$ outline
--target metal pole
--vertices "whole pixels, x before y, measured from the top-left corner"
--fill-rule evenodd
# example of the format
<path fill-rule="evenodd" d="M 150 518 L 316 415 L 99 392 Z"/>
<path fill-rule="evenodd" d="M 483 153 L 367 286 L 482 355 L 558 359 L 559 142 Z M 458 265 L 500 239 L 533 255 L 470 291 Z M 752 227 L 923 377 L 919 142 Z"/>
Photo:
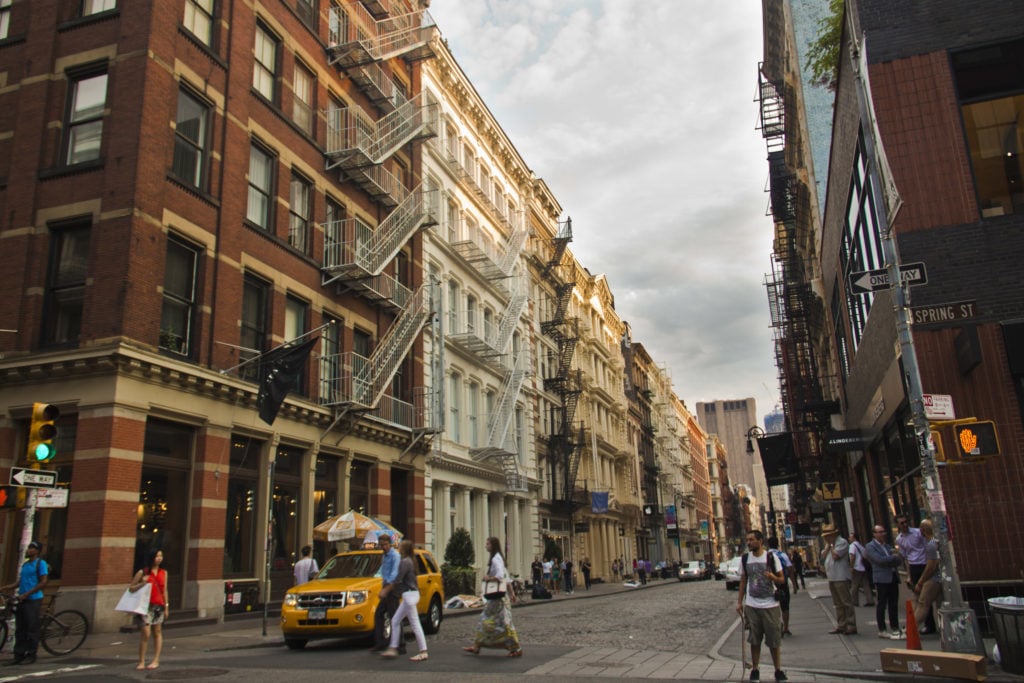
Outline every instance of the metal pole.
<path fill-rule="evenodd" d="M 940 613 L 942 625 L 941 644 L 943 650 L 968 653 L 985 654 L 974 611 L 964 603 L 949 537 L 941 482 L 936 465 L 934 444 L 930 436 L 931 428 L 924 409 L 922 382 L 912 335 L 908 291 L 901 281 L 899 253 L 892 225 L 901 204 L 897 198 L 890 214 L 884 202 L 885 192 L 879 168 L 882 159 L 881 140 L 876 139 L 877 129 L 867 76 L 867 63 L 862 45 L 863 39 L 858 40 L 853 24 L 853 2 L 846 7 L 851 39 L 851 60 L 857 83 L 857 98 L 863 127 L 867 128 L 864 140 L 874 213 L 878 223 L 896 319 L 896 329 L 904 369 L 907 394 L 921 461 L 922 484 L 926 504 L 940 548 L 940 569 L 942 576 L 944 603 Z"/>

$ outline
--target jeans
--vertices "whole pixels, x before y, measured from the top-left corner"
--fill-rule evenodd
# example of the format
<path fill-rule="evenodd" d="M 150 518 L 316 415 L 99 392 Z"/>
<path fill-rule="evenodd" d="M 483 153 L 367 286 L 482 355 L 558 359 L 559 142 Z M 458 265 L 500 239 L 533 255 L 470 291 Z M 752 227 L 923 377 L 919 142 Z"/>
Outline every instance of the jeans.
<path fill-rule="evenodd" d="M 36 657 L 41 627 L 41 612 L 42 598 L 31 600 L 23 600 L 18 603 L 15 612 L 16 617 L 15 634 L 15 641 L 13 651 L 15 658 Z"/>

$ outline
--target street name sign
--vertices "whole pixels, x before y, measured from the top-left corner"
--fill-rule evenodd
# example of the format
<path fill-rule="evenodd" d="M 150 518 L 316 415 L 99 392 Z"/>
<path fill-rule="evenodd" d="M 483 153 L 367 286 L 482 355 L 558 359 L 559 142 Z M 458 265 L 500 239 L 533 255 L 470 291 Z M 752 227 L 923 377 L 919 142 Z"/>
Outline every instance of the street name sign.
<path fill-rule="evenodd" d="M 912 307 L 912 324 L 916 326 L 949 324 L 977 318 L 977 302 L 972 300 L 924 306 Z"/>
<path fill-rule="evenodd" d="M 52 488 L 56 487 L 58 475 L 56 471 L 37 470 L 23 467 L 16 467 L 11 469 L 10 474 L 10 484 L 13 485 L 35 488 Z"/>
<path fill-rule="evenodd" d="M 890 288 L 888 269 L 883 268 L 874 270 L 853 272 L 849 274 L 850 291 L 855 294 L 865 294 L 884 289 Z M 917 263 L 904 264 L 900 266 L 900 279 L 903 284 L 912 285 L 926 284 L 928 280 L 924 262 L 915 262 Z"/>

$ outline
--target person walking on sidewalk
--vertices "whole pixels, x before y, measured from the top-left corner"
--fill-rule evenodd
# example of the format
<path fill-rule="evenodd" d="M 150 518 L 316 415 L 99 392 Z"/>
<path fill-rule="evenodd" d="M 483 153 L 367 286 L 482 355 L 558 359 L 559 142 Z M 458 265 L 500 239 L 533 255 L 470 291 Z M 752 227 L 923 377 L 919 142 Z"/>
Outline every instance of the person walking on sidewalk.
<path fill-rule="evenodd" d="M 154 550 L 149 553 L 146 566 L 137 572 L 128 588 L 134 592 L 147 583 L 151 585 L 149 608 L 145 615 L 137 615 L 136 620 L 140 627 L 139 661 L 136 670 L 153 670 L 159 667 L 162 648 L 162 625 L 169 615 L 168 574 L 161 566 L 164 558 L 162 550 Z M 151 634 L 154 642 L 154 652 L 152 661 L 147 667 L 145 660 L 148 643 Z"/>
<path fill-rule="evenodd" d="M 775 681 L 789 680 L 781 667 L 781 609 L 775 597 L 775 588 L 787 580 L 776 557 L 763 547 L 763 533 L 759 530 L 751 530 L 746 537 L 748 552 L 741 557 L 739 592 L 737 611 L 741 616 L 748 631 L 748 641 L 751 647 L 751 657 L 752 669 L 749 676 L 750 681 L 760 681 L 759 665 L 762 640 L 769 649 L 775 670 Z"/>
<path fill-rule="evenodd" d="M 567 594 L 574 594 L 573 575 L 574 564 L 570 558 L 566 558 L 562 564 L 561 568 L 564 582 L 565 592 Z"/>
<path fill-rule="evenodd" d="M 588 557 L 584 557 L 581 561 L 580 568 L 584 578 L 585 590 L 588 591 L 591 589 L 591 574 L 592 568 L 591 563 Z"/>
<path fill-rule="evenodd" d="M 789 579 L 794 573 L 794 569 L 791 561 L 785 553 L 779 550 L 779 543 L 778 538 L 773 536 L 768 539 L 769 550 L 776 555 L 786 579 L 782 584 L 777 587 L 776 596 L 780 606 L 782 623 L 782 636 L 792 636 L 789 626 L 790 616 L 790 602 L 791 598 L 789 588 Z"/>
<path fill-rule="evenodd" d="M 857 633 L 856 616 L 850 592 L 851 578 L 851 569 L 849 555 L 849 543 L 840 535 L 836 526 L 832 524 L 823 524 L 821 534 L 825 544 L 821 554 L 821 561 L 824 565 L 832 599 L 835 608 L 837 625 L 830 633 L 837 634 L 853 635 Z"/>
<path fill-rule="evenodd" d="M 379 600 L 374 615 L 374 633 L 375 643 L 372 652 L 381 652 L 389 645 L 389 640 L 384 636 L 385 617 L 392 620 L 398 606 L 397 594 L 384 590 L 396 580 L 401 559 L 399 553 L 391 546 L 392 540 L 388 534 L 379 535 L 377 543 L 383 553 L 381 568 L 381 579 L 382 583 Z M 399 652 L 404 652 L 404 645 L 400 645 Z"/>
<path fill-rule="evenodd" d="M 794 549 L 790 558 L 794 568 L 793 585 L 795 594 L 797 591 L 797 580 L 799 579 L 802 588 L 806 589 L 806 585 L 804 575 L 804 563 L 802 554 L 800 550 Z"/>
<path fill-rule="evenodd" d="M 398 648 L 402 635 L 402 619 L 408 619 L 419 649 L 418 653 L 409 659 L 413 662 L 421 662 L 428 659 L 428 652 L 423 629 L 418 617 L 417 608 L 420 596 L 413 554 L 414 550 L 412 540 L 403 540 L 399 546 L 400 562 L 395 581 L 381 590 L 381 597 L 394 593 L 400 603 L 391 621 L 391 633 L 389 647 L 380 654 L 384 658 L 395 658 L 399 652 Z"/>
<path fill-rule="evenodd" d="M 25 552 L 26 561 L 20 567 L 19 580 L 0 588 L 4 592 L 17 589 L 17 593 L 12 597 L 16 601 L 15 612 L 15 636 L 13 650 L 14 657 L 7 665 L 35 664 L 41 629 L 41 607 L 43 596 L 43 589 L 48 581 L 49 568 L 46 562 L 40 558 L 41 544 L 33 540 L 28 545 Z"/>
<path fill-rule="evenodd" d="M 908 575 L 907 586 L 912 590 L 921 577 L 927 563 L 925 552 L 927 541 L 919 528 L 910 527 L 907 515 L 901 515 L 896 518 L 898 533 L 896 543 L 904 560 Z M 928 632 L 934 633 L 936 629 L 935 621 L 930 614 L 923 625 Z"/>
<path fill-rule="evenodd" d="M 935 629 L 927 627 L 927 621 L 930 617 L 934 623 L 933 610 L 941 603 L 942 593 L 941 574 L 939 570 L 939 542 L 934 537 L 932 522 L 926 519 L 921 522 L 919 529 L 922 535 L 926 540 L 926 563 L 923 572 L 913 587 L 916 598 L 914 613 L 916 623 L 920 625 L 921 634 L 935 633 Z"/>
<path fill-rule="evenodd" d="M 507 595 L 497 596 L 488 599 L 485 594 L 485 606 L 482 612 L 473 645 L 462 647 L 464 651 L 476 655 L 482 647 L 497 648 L 506 648 L 508 652 L 507 657 L 521 657 L 523 653 L 512 619 L 511 606 Z M 490 555 L 487 573 L 484 577 L 484 581 L 508 581 L 508 576 L 504 561 L 500 551 L 501 543 L 497 537 L 488 537 L 485 546 Z"/>
<path fill-rule="evenodd" d="M 862 590 L 866 597 L 865 607 L 875 605 L 870 574 L 870 566 L 865 557 L 865 550 L 856 531 L 850 534 L 850 554 L 852 578 L 851 585 L 851 594 L 853 607 L 859 606 L 859 597 Z"/>
<path fill-rule="evenodd" d="M 886 542 L 886 530 L 882 525 L 875 525 L 873 529 L 873 539 L 865 548 L 865 554 L 872 567 L 872 576 L 877 593 L 876 602 L 876 618 L 879 638 L 902 639 L 898 613 L 899 576 L 896 568 L 903 563 L 898 551 L 894 552 Z M 888 610 L 891 633 L 885 630 L 885 614 Z"/>
<path fill-rule="evenodd" d="M 308 582 L 319 573 L 319 568 L 315 559 L 311 555 L 312 549 L 310 545 L 306 545 L 301 549 L 302 557 L 294 566 L 293 574 L 295 583 L 293 584 L 296 586 L 302 585 Z"/>

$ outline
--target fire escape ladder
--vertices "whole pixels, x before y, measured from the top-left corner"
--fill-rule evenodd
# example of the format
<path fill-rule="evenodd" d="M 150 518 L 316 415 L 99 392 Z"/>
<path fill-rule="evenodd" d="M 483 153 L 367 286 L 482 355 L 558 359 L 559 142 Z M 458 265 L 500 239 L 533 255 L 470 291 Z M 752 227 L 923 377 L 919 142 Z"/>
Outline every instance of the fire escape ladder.
<path fill-rule="evenodd" d="M 487 439 L 485 447 L 469 449 L 473 460 L 482 461 L 493 458 L 500 460 L 506 480 L 506 486 L 509 491 L 525 491 L 526 478 L 519 470 L 518 447 L 514 433 L 509 433 L 515 413 L 515 407 L 530 366 L 530 358 L 527 346 L 523 348 L 512 357 L 512 365 L 508 370 L 504 378 L 493 413 L 489 417 Z"/>
<path fill-rule="evenodd" d="M 583 446 L 586 442 L 585 437 L 585 431 L 583 423 L 581 421 L 577 437 L 569 446 L 567 462 L 566 493 L 565 500 L 574 500 L 575 485 L 582 456 Z"/>
<path fill-rule="evenodd" d="M 565 221 L 559 222 L 556 234 L 553 240 L 553 250 L 551 256 L 546 265 L 545 270 L 548 272 L 560 265 L 567 248 L 568 243 L 572 241 L 573 237 L 572 230 L 572 220 L 570 216 Z"/>
<path fill-rule="evenodd" d="M 509 299 L 500 317 L 495 340 L 495 347 L 499 352 L 504 353 L 512 337 L 528 299 L 528 280 L 526 275 L 520 274 L 509 279 Z"/>
<path fill-rule="evenodd" d="M 555 289 L 554 308 L 551 318 L 541 322 L 542 332 L 547 335 L 554 337 L 564 322 L 565 318 L 575 285 L 573 281 L 562 281 L 557 284 Z"/>
<path fill-rule="evenodd" d="M 370 166 L 379 165 L 408 143 L 437 135 L 438 107 L 436 103 L 426 103 L 426 92 L 421 92 L 376 121 L 360 108 L 331 106 L 327 111 L 327 169 L 339 167 L 350 175 Z"/>
<path fill-rule="evenodd" d="M 419 10 L 399 15 L 377 19 L 359 2 L 354 2 L 343 8 L 331 7 L 329 15 L 329 30 L 328 53 L 330 62 L 347 71 L 353 68 L 374 62 L 381 62 L 400 56 L 408 62 L 435 57 L 433 41 L 438 32 L 435 22 L 427 11 Z"/>
<path fill-rule="evenodd" d="M 507 276 L 511 276 L 520 257 L 528 235 L 528 230 L 524 227 L 519 227 L 510 234 L 504 250 L 497 265 L 499 271 Z"/>
<path fill-rule="evenodd" d="M 758 74 L 760 112 L 759 125 L 763 137 L 767 142 L 769 153 L 783 149 L 785 145 L 785 104 L 782 84 L 771 80 L 766 76 L 763 63 L 759 65 Z"/>
<path fill-rule="evenodd" d="M 420 229 L 437 224 L 437 191 L 417 188 L 374 229 L 359 219 L 347 219 L 330 223 L 325 226 L 325 242 L 322 278 L 324 284 L 339 280 L 361 280 L 379 275 L 387 264 L 391 262 L 404 244 Z"/>
<path fill-rule="evenodd" d="M 354 397 L 354 402 L 373 408 L 391 383 L 401 363 L 424 327 L 428 323 L 433 312 L 434 293 L 430 284 L 423 284 L 415 291 L 409 305 L 396 319 L 380 342 L 361 373 L 355 376 L 354 387 L 360 391 Z"/>

